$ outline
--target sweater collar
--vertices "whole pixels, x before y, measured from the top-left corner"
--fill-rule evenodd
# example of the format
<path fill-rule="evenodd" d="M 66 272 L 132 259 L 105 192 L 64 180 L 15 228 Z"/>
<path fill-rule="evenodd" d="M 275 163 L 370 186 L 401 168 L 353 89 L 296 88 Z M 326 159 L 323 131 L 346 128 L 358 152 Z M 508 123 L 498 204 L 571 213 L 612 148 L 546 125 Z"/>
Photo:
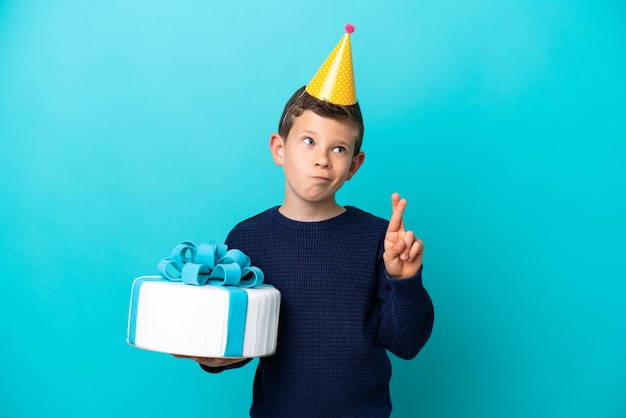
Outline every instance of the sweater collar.
<path fill-rule="evenodd" d="M 276 222 L 285 227 L 305 231 L 319 231 L 334 228 L 352 219 L 357 214 L 357 209 L 352 206 L 345 206 L 345 211 L 339 215 L 322 221 L 306 222 L 293 220 L 284 216 L 279 210 L 279 206 L 276 206 L 269 210 L 271 218 Z"/>

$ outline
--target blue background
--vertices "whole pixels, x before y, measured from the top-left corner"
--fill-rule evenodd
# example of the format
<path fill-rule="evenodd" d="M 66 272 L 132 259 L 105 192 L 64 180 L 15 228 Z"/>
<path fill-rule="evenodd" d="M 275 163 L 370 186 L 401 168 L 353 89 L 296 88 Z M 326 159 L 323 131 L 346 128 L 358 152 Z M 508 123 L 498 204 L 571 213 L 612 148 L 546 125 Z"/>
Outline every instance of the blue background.
<path fill-rule="evenodd" d="M 290 93 L 308 82 L 339 39 L 346 21 L 356 25 L 352 41 L 357 89 L 366 122 L 366 164 L 339 194 L 339 200 L 388 218 L 390 193 L 398 190 L 409 199 L 405 222 L 426 242 L 425 283 L 435 301 L 437 317 L 431 341 L 414 361 L 393 360 L 392 393 L 396 417 L 626 417 L 626 276 L 624 272 L 626 116 L 625 5 L 617 1 L 458 1 L 263 2 L 25 1 L 0 1 L 0 259 L 3 265 L 0 298 L 0 415 L 8 417 L 246 416 L 254 366 L 217 376 L 205 374 L 192 362 L 128 347 L 125 342 L 130 285 L 135 276 L 155 273 L 155 264 L 182 240 L 223 240 L 234 223 L 282 201 L 282 171 L 272 163 L 267 143 Z"/>

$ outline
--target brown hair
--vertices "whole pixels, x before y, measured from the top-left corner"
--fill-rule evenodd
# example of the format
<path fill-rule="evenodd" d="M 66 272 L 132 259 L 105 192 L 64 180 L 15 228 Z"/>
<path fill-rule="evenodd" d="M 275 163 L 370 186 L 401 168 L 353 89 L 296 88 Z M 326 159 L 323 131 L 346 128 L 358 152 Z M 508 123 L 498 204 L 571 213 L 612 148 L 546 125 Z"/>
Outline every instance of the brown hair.
<path fill-rule="evenodd" d="M 286 139 L 296 117 L 300 116 L 306 110 L 310 110 L 320 116 L 332 118 L 334 120 L 346 122 L 354 126 L 357 130 L 357 134 L 353 156 L 360 152 L 364 131 L 363 120 L 359 104 L 350 105 L 346 106 L 342 105 L 337 105 L 317 99 L 306 92 L 304 86 L 297 90 L 288 101 L 282 113 L 278 128 L 281 136 Z"/>

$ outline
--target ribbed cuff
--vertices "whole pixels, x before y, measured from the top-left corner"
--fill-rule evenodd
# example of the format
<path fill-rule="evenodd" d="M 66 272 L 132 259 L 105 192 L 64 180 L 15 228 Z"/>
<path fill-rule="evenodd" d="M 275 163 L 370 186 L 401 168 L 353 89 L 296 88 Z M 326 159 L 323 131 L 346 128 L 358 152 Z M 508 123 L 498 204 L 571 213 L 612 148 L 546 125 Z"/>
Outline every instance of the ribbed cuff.
<path fill-rule="evenodd" d="M 387 277 L 397 300 L 402 303 L 408 302 L 409 303 L 414 303 L 415 299 L 420 297 L 425 290 L 422 280 L 422 276 L 423 266 L 421 266 L 417 273 L 414 276 L 406 278 L 393 278 L 387 274 Z"/>

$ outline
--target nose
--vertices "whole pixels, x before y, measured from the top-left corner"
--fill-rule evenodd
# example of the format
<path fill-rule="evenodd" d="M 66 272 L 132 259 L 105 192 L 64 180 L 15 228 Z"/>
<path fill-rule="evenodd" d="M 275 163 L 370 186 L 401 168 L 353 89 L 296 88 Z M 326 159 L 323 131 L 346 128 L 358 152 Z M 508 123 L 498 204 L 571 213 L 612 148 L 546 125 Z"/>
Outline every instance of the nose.
<path fill-rule="evenodd" d="M 316 167 L 325 168 L 331 167 L 330 166 L 330 160 L 325 152 L 318 152 L 315 156 L 314 163 Z"/>

